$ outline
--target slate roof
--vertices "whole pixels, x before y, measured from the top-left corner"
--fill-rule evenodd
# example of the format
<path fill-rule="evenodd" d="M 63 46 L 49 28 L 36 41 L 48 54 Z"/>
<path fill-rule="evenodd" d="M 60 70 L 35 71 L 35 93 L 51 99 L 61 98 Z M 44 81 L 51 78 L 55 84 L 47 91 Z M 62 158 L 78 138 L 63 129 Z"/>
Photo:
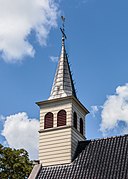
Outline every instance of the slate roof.
<path fill-rule="evenodd" d="M 65 47 L 65 42 L 64 42 L 65 40 L 63 36 L 62 39 L 62 48 L 60 58 L 58 64 L 58 65 L 54 79 L 54 80 L 51 92 L 49 99 L 49 100 L 59 98 L 68 96 L 72 96 L 72 95 L 77 98 L 76 95 L 76 93 L 73 81 L 72 76 L 70 69 L 70 68 L 67 55 Z"/>
<path fill-rule="evenodd" d="M 128 135 L 123 135 L 125 136 L 118 136 L 104 139 L 100 139 L 82 142 L 79 142 L 79 144 L 76 153 L 75 160 L 70 164 L 57 166 L 41 167 L 41 168 L 38 175 L 35 179 L 128 179 Z"/>

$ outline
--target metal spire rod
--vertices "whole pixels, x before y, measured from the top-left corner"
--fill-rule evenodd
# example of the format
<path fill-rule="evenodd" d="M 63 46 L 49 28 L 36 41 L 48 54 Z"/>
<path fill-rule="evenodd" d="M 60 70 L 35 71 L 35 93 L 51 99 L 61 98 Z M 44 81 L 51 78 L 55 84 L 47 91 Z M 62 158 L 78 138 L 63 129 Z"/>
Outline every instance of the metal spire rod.
<path fill-rule="evenodd" d="M 65 17 L 63 16 L 61 16 L 63 29 L 64 31 L 64 27 Z"/>
<path fill-rule="evenodd" d="M 65 21 L 65 17 L 63 16 L 61 16 L 62 22 L 62 28 L 60 28 L 61 31 L 64 39 L 67 39 L 65 32 L 65 23 L 64 25 Z"/>

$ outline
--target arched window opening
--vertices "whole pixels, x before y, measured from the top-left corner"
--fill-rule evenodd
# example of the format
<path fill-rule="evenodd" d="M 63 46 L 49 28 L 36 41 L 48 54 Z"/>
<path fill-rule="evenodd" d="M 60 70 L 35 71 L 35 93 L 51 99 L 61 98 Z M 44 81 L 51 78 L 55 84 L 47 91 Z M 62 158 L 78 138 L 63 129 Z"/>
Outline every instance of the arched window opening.
<path fill-rule="evenodd" d="M 66 111 L 64 110 L 60 110 L 57 115 L 57 127 L 66 125 Z"/>
<path fill-rule="evenodd" d="M 84 119 L 80 118 L 80 132 L 83 136 L 83 120 Z"/>
<path fill-rule="evenodd" d="M 49 112 L 45 115 L 44 122 L 44 129 L 51 128 L 53 127 L 53 113 Z"/>
<path fill-rule="evenodd" d="M 73 117 L 73 125 L 77 130 L 77 116 L 76 112 L 74 112 Z"/>

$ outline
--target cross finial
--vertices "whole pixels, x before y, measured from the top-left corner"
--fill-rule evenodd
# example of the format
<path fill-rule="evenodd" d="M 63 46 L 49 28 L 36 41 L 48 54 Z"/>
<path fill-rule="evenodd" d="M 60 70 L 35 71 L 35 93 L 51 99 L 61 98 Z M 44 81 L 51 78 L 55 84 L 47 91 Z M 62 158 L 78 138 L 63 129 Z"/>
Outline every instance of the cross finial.
<path fill-rule="evenodd" d="M 63 16 L 61 16 L 62 22 L 62 28 L 60 28 L 60 29 L 62 33 L 62 39 L 63 41 L 68 38 L 66 36 L 65 33 L 65 23 L 64 25 L 65 21 L 65 17 Z"/>

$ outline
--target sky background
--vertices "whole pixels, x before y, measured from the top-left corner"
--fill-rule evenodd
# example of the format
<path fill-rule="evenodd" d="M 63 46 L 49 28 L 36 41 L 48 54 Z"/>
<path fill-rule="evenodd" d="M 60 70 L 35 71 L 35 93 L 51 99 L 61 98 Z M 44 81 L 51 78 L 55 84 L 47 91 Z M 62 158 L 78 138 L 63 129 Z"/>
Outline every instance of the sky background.
<path fill-rule="evenodd" d="M 62 0 L 27 0 L 14 0 L 10 3 L 6 0 L 0 0 L 0 129 L 1 133 L 0 137 L 0 141 L 3 145 L 18 148 L 25 148 L 29 153 L 32 159 L 37 158 L 38 150 L 39 109 L 35 102 L 48 99 L 52 85 L 57 65 L 57 61 L 60 54 L 61 46 L 61 33 L 59 29 L 61 25 L 61 15 L 66 16 L 65 29 L 67 37 L 66 43 L 66 47 L 72 71 L 78 98 L 90 112 L 86 118 L 86 138 L 92 139 L 118 135 L 128 134 L 128 44 L 128 0 L 70 0 L 66 1 Z"/>

